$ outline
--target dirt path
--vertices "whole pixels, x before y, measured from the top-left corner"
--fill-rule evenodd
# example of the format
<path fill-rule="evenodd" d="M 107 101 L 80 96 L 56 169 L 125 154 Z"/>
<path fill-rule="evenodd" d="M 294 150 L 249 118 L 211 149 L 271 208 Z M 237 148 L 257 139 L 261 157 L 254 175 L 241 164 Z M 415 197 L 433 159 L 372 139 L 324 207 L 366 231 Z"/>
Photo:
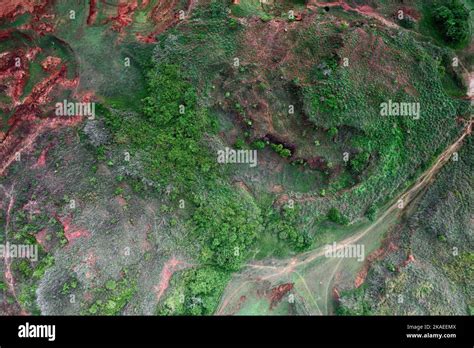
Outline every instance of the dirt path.
<path fill-rule="evenodd" d="M 331 300 L 331 287 L 333 280 L 340 268 L 341 264 L 341 260 L 331 261 L 324 257 L 326 249 L 323 246 L 314 250 L 300 254 L 289 259 L 283 260 L 268 260 L 263 262 L 249 263 L 236 283 L 240 282 L 230 294 L 225 295 L 216 313 L 217 315 L 224 314 L 228 314 L 228 307 L 235 298 L 239 298 L 244 288 L 265 281 L 273 280 L 277 282 L 282 277 L 288 277 L 295 273 L 298 276 L 305 291 L 310 292 L 310 288 L 305 279 L 298 271 L 313 262 L 320 261 L 325 261 L 329 263 L 323 265 L 330 276 L 326 277 L 325 292 L 326 313 L 329 313 L 329 304 Z M 392 215 L 397 215 L 407 208 L 414 199 L 433 181 L 435 176 L 444 165 L 449 161 L 451 157 L 461 146 L 465 138 L 471 134 L 474 119 L 469 119 L 466 123 L 464 130 L 455 142 L 450 145 L 442 154 L 440 154 L 432 166 L 422 174 L 414 184 L 406 191 L 394 199 L 392 204 L 371 224 L 346 239 L 337 242 L 335 250 L 339 250 L 349 245 L 356 243 L 379 227 L 381 227 L 387 224 Z M 322 314 L 320 308 L 314 299 L 313 294 L 311 294 L 311 300 L 315 303 L 318 314 Z"/>
<path fill-rule="evenodd" d="M 314 7 L 320 8 L 329 7 L 340 7 L 347 11 L 353 11 L 367 17 L 372 18 L 377 20 L 387 27 L 391 28 L 396 29 L 400 28 L 399 25 L 389 20 L 381 15 L 369 6 L 368 5 L 364 5 L 352 7 L 342 0 L 337 2 L 328 2 L 310 1 L 308 5 L 309 8 Z"/>
<path fill-rule="evenodd" d="M 15 201 L 13 192 L 14 190 L 14 185 L 11 186 L 10 190 L 8 190 L 1 184 L 0 187 L 4 192 L 5 196 L 8 200 L 6 211 L 5 236 L 5 242 L 8 243 L 9 231 L 10 224 L 11 218 L 11 211 L 13 207 Z M 9 252 L 7 252 L 4 259 L 5 265 L 5 271 L 4 276 L 7 283 L 8 289 L 18 303 L 17 295 L 15 288 L 15 284 L 11 269 L 12 261 Z"/>
<path fill-rule="evenodd" d="M 339 242 L 336 251 L 350 244 L 353 244 L 372 231 L 377 226 L 384 222 L 387 216 L 396 210 L 402 210 L 407 207 L 411 202 L 433 179 L 435 175 L 444 165 L 450 158 L 454 152 L 459 149 L 464 139 L 471 134 L 474 119 L 470 119 L 467 123 L 460 137 L 452 144 L 438 157 L 436 161 L 428 170 L 424 172 L 411 188 L 394 199 L 394 203 L 375 221 L 368 227 L 358 233 Z M 258 268 L 276 269 L 276 272 L 284 273 L 292 271 L 295 268 L 311 262 L 317 258 L 323 256 L 325 252 L 324 248 L 320 248 L 315 250 L 301 254 L 287 262 L 287 266 L 279 267 L 269 265 L 257 264 L 248 264 L 247 267 Z M 398 207 L 401 200 L 404 204 L 402 209 Z"/>

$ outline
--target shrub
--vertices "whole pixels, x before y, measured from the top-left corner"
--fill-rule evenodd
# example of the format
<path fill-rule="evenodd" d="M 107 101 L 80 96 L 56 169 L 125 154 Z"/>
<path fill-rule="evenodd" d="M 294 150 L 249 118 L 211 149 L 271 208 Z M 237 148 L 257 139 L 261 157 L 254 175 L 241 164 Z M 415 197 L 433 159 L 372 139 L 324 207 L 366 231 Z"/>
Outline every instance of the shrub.
<path fill-rule="evenodd" d="M 202 263 L 211 264 L 226 270 L 236 270 L 240 268 L 242 262 L 246 257 L 248 249 L 254 242 L 257 236 L 262 229 L 262 224 L 260 210 L 251 197 L 243 193 L 240 194 L 226 187 L 218 191 L 211 192 L 208 197 L 204 198 L 197 202 L 198 206 L 192 218 L 192 222 L 194 226 L 194 235 L 201 244 L 201 252 L 200 256 Z"/>
<path fill-rule="evenodd" d="M 255 149 L 260 149 L 260 150 L 265 148 L 266 145 L 265 141 L 261 140 L 256 140 L 258 141 L 253 142 L 253 144 L 252 144 Z"/>
<path fill-rule="evenodd" d="M 271 144 L 272 149 L 278 154 L 282 157 L 285 158 L 291 157 L 292 153 L 291 154 L 291 150 L 284 148 L 285 147 L 281 144 Z"/>
<path fill-rule="evenodd" d="M 452 0 L 444 4 L 436 7 L 433 12 L 433 18 L 436 25 L 446 41 L 456 44 L 464 41 L 469 35 L 470 30 L 469 23 L 469 13 L 460 0 Z"/>
<path fill-rule="evenodd" d="M 349 223 L 349 219 L 342 214 L 337 208 L 331 208 L 328 212 L 327 217 L 329 221 L 339 224 L 343 225 L 347 225 Z"/>

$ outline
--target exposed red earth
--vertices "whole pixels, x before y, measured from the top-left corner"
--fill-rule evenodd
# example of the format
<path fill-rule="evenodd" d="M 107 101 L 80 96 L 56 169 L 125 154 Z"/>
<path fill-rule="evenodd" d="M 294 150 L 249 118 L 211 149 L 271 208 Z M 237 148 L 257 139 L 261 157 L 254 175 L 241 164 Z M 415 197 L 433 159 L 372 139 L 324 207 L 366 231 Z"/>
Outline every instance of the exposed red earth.
<path fill-rule="evenodd" d="M 26 13 L 40 12 L 48 5 L 48 1 L 32 0 L 3 0 L 0 9 L 0 18 L 13 18 L 19 15 Z"/>
<path fill-rule="evenodd" d="M 78 85 L 79 79 L 70 80 L 66 78 L 67 65 L 60 65 L 60 58 L 48 57 L 42 64 L 44 69 L 50 71 L 50 75 L 35 85 L 29 95 L 20 101 L 28 74 L 27 64 L 23 63 L 19 68 L 15 66 L 15 56 L 7 53 L 0 57 L 0 83 L 7 85 L 7 94 L 12 99 L 15 110 L 14 114 L 8 121 L 8 129 L 0 146 L 0 175 L 4 175 L 5 171 L 14 160 L 18 160 L 18 154 L 29 149 L 39 135 L 45 131 L 63 126 L 71 126 L 80 122 L 83 117 L 54 117 L 50 116 L 42 117 L 45 112 L 40 108 L 53 100 L 51 94 L 59 88 L 70 89 Z M 25 52 L 22 56 L 25 62 L 31 60 L 39 51 L 39 47 Z"/>
<path fill-rule="evenodd" d="M 54 18 L 54 14 L 47 13 L 47 9 L 50 7 L 51 1 L 29 0 L 3 0 L 0 9 L 0 18 L 8 18 L 12 20 L 17 17 L 26 13 L 30 13 L 32 16 L 28 24 L 23 25 L 18 29 L 27 30 L 33 30 L 40 35 L 44 35 L 53 32 L 54 28 L 53 24 L 48 21 Z"/>
<path fill-rule="evenodd" d="M 58 57 L 48 56 L 41 64 L 43 70 L 47 71 L 51 71 L 57 67 L 61 62 L 61 59 Z"/>
<path fill-rule="evenodd" d="M 138 0 L 131 1 L 121 1 L 117 8 L 117 15 L 109 18 L 104 23 L 112 22 L 112 28 L 118 32 L 122 32 L 124 28 L 131 24 L 133 21 L 133 16 L 135 11 L 138 7 Z"/>
<path fill-rule="evenodd" d="M 155 37 L 170 27 L 178 23 L 179 19 L 179 14 L 174 11 L 179 2 L 178 0 L 164 0 L 158 2 L 149 14 L 151 19 L 156 25 L 155 29 L 150 33 L 146 34 L 142 33 L 136 33 L 136 39 L 141 42 L 147 43 L 151 43 L 156 42 Z M 188 4 L 188 8 L 187 12 L 189 13 L 192 9 L 194 1 L 190 0 Z M 142 7 L 146 7 L 143 4 Z"/>
<path fill-rule="evenodd" d="M 293 289 L 294 285 L 293 283 L 285 283 L 272 288 L 269 296 L 270 302 L 271 300 L 270 306 L 270 310 L 274 308 L 282 299 L 285 295 Z"/>
<path fill-rule="evenodd" d="M 48 234 L 48 230 L 47 229 L 43 229 L 41 230 L 35 234 L 36 241 L 40 244 L 45 251 L 48 251 L 49 249 L 46 238 Z"/>
<path fill-rule="evenodd" d="M 167 261 L 164 266 L 161 273 L 160 280 L 159 284 L 155 286 L 156 296 L 158 301 L 159 301 L 169 286 L 171 278 L 175 272 L 189 266 L 190 265 L 186 263 L 173 257 Z"/>
<path fill-rule="evenodd" d="M 367 5 L 363 5 L 354 7 L 352 7 L 342 0 L 335 2 L 328 2 L 310 1 L 308 5 L 309 8 L 314 7 L 320 8 L 341 7 L 345 11 L 353 11 L 365 16 L 376 19 L 386 26 L 392 28 L 400 28 L 397 24 L 387 19 L 381 15 L 371 7 Z"/>
<path fill-rule="evenodd" d="M 369 271 L 371 264 L 375 261 L 382 258 L 389 253 L 394 251 L 399 248 L 393 243 L 389 241 L 388 245 L 381 247 L 370 254 L 367 258 L 363 266 L 356 276 L 354 283 L 355 288 L 359 287 L 364 283 Z"/>
<path fill-rule="evenodd" d="M 50 74 L 33 87 L 30 94 L 21 100 L 24 90 L 30 76 L 29 65 L 42 50 L 38 47 L 18 49 L 0 53 L 0 86 L 12 100 L 7 106 L 4 102 L 0 107 L 8 111 L 15 106 L 15 112 L 8 120 L 8 125 L 0 125 L 4 130 L 0 132 L 0 176 L 4 175 L 6 170 L 22 152 L 30 150 L 36 139 L 45 132 L 57 128 L 67 126 L 74 126 L 82 122 L 83 117 L 55 117 L 45 112 L 45 107 L 54 100 L 53 95 L 65 89 L 76 89 L 80 83 L 80 77 L 71 80 L 66 78 L 67 67 L 59 57 L 49 56 L 41 62 L 42 69 Z M 12 20 L 25 13 L 32 13 L 32 18 L 29 23 L 18 29 L 24 30 L 32 30 L 41 35 L 55 31 L 53 25 L 47 20 L 54 19 L 54 14 L 47 11 L 52 9 L 50 1 L 24 0 L 12 0 L 3 2 L 0 11 L 0 18 L 6 18 Z M 175 8 L 179 4 L 179 0 L 165 0 L 157 3 L 150 11 L 148 16 L 156 25 L 152 33 L 136 34 L 136 40 L 149 43 L 155 42 L 154 37 L 179 21 Z M 132 1 L 121 1 L 117 7 L 117 13 L 100 24 L 112 23 L 112 29 L 125 34 L 124 29 L 132 24 L 136 10 L 139 9 L 138 0 Z M 87 21 L 88 25 L 97 24 L 96 20 L 98 13 L 98 0 L 90 0 Z M 72 95 L 84 101 L 92 101 L 95 97 L 94 90 Z M 10 38 L 12 30 L 2 30 L 0 34 L 0 39 L 5 40 Z M 42 166 L 45 159 L 46 152 L 44 152 L 36 165 Z M 188 13 L 194 6 L 196 1 L 191 0 L 188 4 Z M 141 10 L 149 6 L 148 0 L 140 3 Z"/>
<path fill-rule="evenodd" d="M 83 237 L 87 238 L 91 236 L 90 232 L 84 229 L 82 229 L 76 226 L 72 225 L 72 217 L 69 216 L 67 217 L 54 216 L 59 221 L 63 227 L 64 231 L 64 234 L 70 246 L 76 239 Z"/>
<path fill-rule="evenodd" d="M 32 61 L 41 50 L 40 48 L 36 47 L 35 48 L 23 49 L 19 49 L 14 52 L 4 52 L 0 54 L 0 85 L 3 86 L 7 96 L 10 97 L 14 106 L 18 105 L 20 103 L 19 99 L 23 91 L 23 89 L 26 84 L 28 77 L 28 72 L 25 67 Z"/>
<path fill-rule="evenodd" d="M 87 20 L 87 24 L 90 25 L 94 24 L 97 16 L 97 0 L 90 0 L 89 7 L 89 14 Z"/>

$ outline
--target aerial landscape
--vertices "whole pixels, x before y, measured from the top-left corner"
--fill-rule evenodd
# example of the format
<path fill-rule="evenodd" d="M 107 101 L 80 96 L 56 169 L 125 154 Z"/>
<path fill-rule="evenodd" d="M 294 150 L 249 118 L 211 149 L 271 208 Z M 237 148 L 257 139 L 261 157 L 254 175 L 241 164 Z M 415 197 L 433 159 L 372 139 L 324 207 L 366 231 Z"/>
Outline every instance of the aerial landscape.
<path fill-rule="evenodd" d="M 370 316 L 377 315 L 474 315 L 474 140 L 472 136 L 474 95 L 474 0 L 65 0 L 3 0 L 0 13 L 0 315 L 149 316 L 272 315 Z"/>

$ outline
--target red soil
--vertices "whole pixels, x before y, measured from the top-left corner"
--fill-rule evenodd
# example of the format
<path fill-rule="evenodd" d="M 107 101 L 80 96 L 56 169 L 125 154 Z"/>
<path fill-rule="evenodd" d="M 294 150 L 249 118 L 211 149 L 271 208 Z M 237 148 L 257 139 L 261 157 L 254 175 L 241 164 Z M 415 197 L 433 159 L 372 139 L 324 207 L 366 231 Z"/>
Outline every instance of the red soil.
<path fill-rule="evenodd" d="M 0 18 L 7 18 L 11 20 L 15 19 L 18 16 L 27 13 L 31 13 L 32 17 L 29 23 L 19 27 L 19 29 L 26 30 L 33 30 L 41 36 L 54 31 L 54 27 L 50 20 L 54 18 L 54 14 L 47 13 L 47 9 L 49 8 L 51 1 L 29 0 L 3 0 L 0 9 Z"/>
<path fill-rule="evenodd" d="M 352 7 L 342 0 L 335 2 L 321 2 L 313 0 L 309 2 L 308 7 L 320 7 L 318 8 L 325 7 L 341 7 L 345 11 L 353 11 L 368 17 L 376 19 L 386 26 L 392 28 L 398 28 L 399 26 L 395 23 L 385 18 L 368 5 L 364 5 Z"/>
<path fill-rule="evenodd" d="M 49 247 L 47 241 L 46 242 L 46 237 L 48 233 L 48 230 L 46 229 L 42 229 L 42 230 L 36 233 L 35 237 L 37 242 L 42 246 L 44 250 L 48 252 L 49 251 Z"/>
<path fill-rule="evenodd" d="M 338 291 L 336 287 L 334 287 L 332 292 L 333 298 L 334 300 L 338 301 L 340 297 L 339 291 Z"/>
<path fill-rule="evenodd" d="M 406 267 L 409 264 L 416 261 L 413 255 L 414 254 L 410 254 L 406 257 L 408 258 L 403 262 L 402 267 Z"/>
<path fill-rule="evenodd" d="M 29 61 L 30 63 L 42 49 L 39 48 L 31 48 L 27 49 L 18 49 L 14 51 L 0 53 L 0 85 L 5 91 L 7 96 L 11 98 L 14 105 L 19 104 L 19 99 L 27 82 Z M 19 67 L 15 64 L 18 62 L 21 63 Z"/>
<path fill-rule="evenodd" d="M 89 7 L 89 14 L 87 20 L 87 24 L 90 25 L 94 24 L 95 21 L 97 16 L 97 0 L 90 0 Z"/>
<path fill-rule="evenodd" d="M 421 17 L 420 13 L 415 9 L 404 6 L 404 7 L 399 8 L 396 13 L 398 14 L 398 11 L 403 11 L 403 14 L 409 16 L 415 20 L 418 21 Z"/>
<path fill-rule="evenodd" d="M 3 0 L 0 9 L 0 18 L 8 17 L 13 18 L 24 13 L 33 13 L 38 6 L 41 6 L 39 0 Z"/>
<path fill-rule="evenodd" d="M 66 79 L 67 66 L 61 63 L 61 59 L 54 57 L 47 57 L 42 63 L 42 67 L 51 74 L 35 85 L 29 95 L 20 101 L 29 74 L 28 69 L 28 62 L 34 59 L 41 49 L 37 48 L 21 49 L 14 52 L 5 52 L 0 54 L 0 84 L 6 91 L 16 109 L 14 115 L 8 119 L 8 131 L 2 135 L 2 141 L 0 145 L 0 176 L 4 175 L 5 171 L 16 158 L 16 154 L 30 149 L 37 137 L 47 130 L 65 126 L 73 126 L 81 121 L 82 117 L 40 117 L 45 114 L 42 107 L 53 100 L 52 93 L 59 88 L 71 89 L 77 87 L 79 79 L 70 80 Z M 21 60 L 20 68 L 15 65 L 17 56 Z"/>
<path fill-rule="evenodd" d="M 50 71 L 57 68 L 62 61 L 61 58 L 57 57 L 49 56 L 41 63 L 42 68 L 46 71 Z"/>
<path fill-rule="evenodd" d="M 308 165 L 311 169 L 324 171 L 327 170 L 327 164 L 325 158 L 320 156 L 315 156 L 317 157 L 312 157 L 307 160 Z"/>
<path fill-rule="evenodd" d="M 133 0 L 131 1 L 121 1 L 117 8 L 117 15 L 107 19 L 105 23 L 112 22 L 112 29 L 117 31 L 122 32 L 124 28 L 131 24 L 133 21 L 133 16 L 135 11 L 138 7 L 138 0 Z"/>
<path fill-rule="evenodd" d="M 34 168 L 36 168 L 45 167 L 46 163 L 46 157 L 48 150 L 49 152 L 50 146 L 49 146 L 42 150 L 42 151 L 34 166 Z"/>
<path fill-rule="evenodd" d="M 155 37 L 170 27 L 178 23 L 179 19 L 176 13 L 175 9 L 180 0 L 164 0 L 158 2 L 151 11 L 149 15 L 150 18 L 156 25 L 155 29 L 150 33 L 146 34 L 136 33 L 136 39 L 141 42 L 147 43 L 151 43 L 156 42 Z M 190 11 L 191 5 L 194 2 L 191 0 L 188 4 L 188 12 Z"/>
<path fill-rule="evenodd" d="M 159 301 L 165 292 L 169 285 L 170 280 L 174 273 L 184 267 L 189 266 L 188 264 L 173 257 L 165 263 L 161 273 L 160 280 L 159 284 L 154 287 L 155 291 L 156 291 L 157 301 Z"/>
<path fill-rule="evenodd" d="M 294 285 L 294 283 L 284 283 L 286 284 L 281 284 L 276 287 L 272 288 L 270 293 L 269 296 L 270 302 L 271 300 L 270 306 L 270 310 L 278 304 L 285 295 L 293 289 Z"/>
<path fill-rule="evenodd" d="M 72 218 L 70 217 L 63 217 L 55 216 L 58 221 L 59 222 L 60 222 L 63 227 L 65 236 L 68 241 L 69 245 L 77 239 L 82 237 L 86 237 L 87 238 L 91 236 L 90 232 L 84 229 L 81 229 L 71 224 Z"/>
<path fill-rule="evenodd" d="M 117 196 L 116 199 L 117 203 L 121 206 L 119 207 L 123 207 L 127 206 L 127 203 L 125 199 L 121 196 Z"/>
<path fill-rule="evenodd" d="M 354 282 L 354 286 L 357 288 L 364 283 L 368 273 L 370 266 L 375 260 L 380 259 L 386 255 L 398 249 L 398 248 L 393 241 L 389 241 L 385 241 L 382 246 L 382 247 L 376 250 L 369 255 L 362 269 L 358 273 Z"/>

